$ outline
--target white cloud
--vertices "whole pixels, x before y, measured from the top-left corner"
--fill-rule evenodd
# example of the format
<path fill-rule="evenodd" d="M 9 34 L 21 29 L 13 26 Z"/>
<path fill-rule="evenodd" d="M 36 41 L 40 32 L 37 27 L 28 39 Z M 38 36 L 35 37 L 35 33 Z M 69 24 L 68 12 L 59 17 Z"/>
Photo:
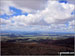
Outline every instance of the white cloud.
<path fill-rule="evenodd" d="M 6 29 L 23 29 L 27 30 L 28 27 L 28 30 L 30 25 L 31 26 L 33 27 L 30 28 L 30 30 L 45 30 L 50 31 L 48 30 L 53 31 L 70 31 L 70 29 L 73 29 L 73 26 L 71 26 L 75 24 L 73 24 L 75 21 L 70 22 L 69 25 L 70 26 L 66 26 L 65 22 L 67 22 L 68 21 L 73 19 L 71 18 L 75 16 L 71 15 L 71 13 L 74 9 L 74 4 L 71 4 L 67 3 L 67 4 L 56 2 L 58 1 L 51 1 L 49 0 L 47 5 L 46 5 L 45 9 L 41 10 L 36 10 L 36 12 L 35 14 L 28 14 L 28 16 L 23 15 L 15 16 L 14 16 L 8 20 L 3 19 L 1 20 L 1 24 L 5 23 L 6 25 L 7 23 L 6 27 L 7 25 Z M 27 11 L 25 12 L 34 12 L 34 11 L 28 8 L 24 8 L 24 6 L 22 7 L 21 8 L 22 4 L 20 6 L 18 5 L 20 2 L 16 5 L 16 4 L 12 5 L 13 3 L 12 1 L 11 6 L 14 6 L 15 5 L 16 8 L 20 8 L 23 12 Z M 4 12 L 9 14 L 8 12 L 11 11 L 7 9 L 6 11 L 8 11 L 6 12 L 4 11 Z M 8 7 L 11 5 L 6 5 L 8 9 Z M 14 21 L 14 23 L 11 22 Z M 60 23 L 63 22 L 63 24 Z M 36 25 L 34 26 L 31 25 Z M 15 3 L 17 3 L 16 1 Z M 33 7 L 32 5 L 31 7 Z M 35 8 L 36 9 L 36 5 Z M 6 9 L 2 9 L 4 10 Z M 40 26 L 37 26 L 38 25 Z M 50 26 L 47 26 L 48 25 Z"/>
<path fill-rule="evenodd" d="M 47 0 L 16 0 L 11 2 L 15 3 L 13 4 L 17 4 L 15 5 L 23 8 L 25 8 L 25 7 L 30 9 L 37 10 L 44 9 L 45 7 L 45 3 L 46 5 Z"/>
<path fill-rule="evenodd" d="M 74 5 L 70 4 L 59 3 L 56 1 L 51 2 L 53 1 L 49 1 L 48 6 L 46 9 L 41 12 L 40 12 L 42 16 L 42 13 L 45 18 L 46 22 L 51 23 L 58 22 L 59 20 L 64 21 L 62 20 L 67 20 L 68 18 L 72 16 L 71 13 L 74 9 Z M 66 7 L 66 8 L 65 9 L 65 7 Z"/>
<path fill-rule="evenodd" d="M 72 10 L 73 12 L 74 6 L 75 5 L 69 4 L 63 4 L 62 2 L 62 4 L 56 1 L 50 1 L 49 0 L 48 5 L 44 10 L 40 11 L 35 14 L 30 14 L 27 16 L 22 15 L 13 17 L 12 19 L 18 22 L 27 24 L 28 25 L 39 25 L 40 22 L 40 25 L 45 23 L 46 24 L 59 23 L 61 23 L 62 20 L 63 22 L 69 20 L 67 19 L 72 19 L 70 18 L 74 16 L 71 15 Z"/>
<path fill-rule="evenodd" d="M 0 24 L 10 24 L 12 22 L 10 20 L 6 20 L 2 18 L 0 18 Z"/>
<path fill-rule="evenodd" d="M 13 13 L 9 10 L 9 6 L 16 6 L 13 4 L 14 3 L 9 0 L 0 0 L 0 11 L 1 13 L 0 14 L 4 14 L 5 13 L 9 15 Z"/>
<path fill-rule="evenodd" d="M 22 12 L 31 12 L 32 14 L 32 10 L 34 13 L 36 10 L 40 10 L 45 8 L 45 3 L 48 1 L 44 0 L 13 0 L 15 1 L 11 0 L 0 0 L 0 13 L 1 11 L 0 15 L 1 14 L 7 13 L 5 14 L 10 15 L 14 13 L 10 11 L 9 7 L 11 6 L 22 10 Z"/>
<path fill-rule="evenodd" d="M 69 26 L 70 25 L 75 27 L 75 20 L 73 20 L 69 22 Z"/>
<path fill-rule="evenodd" d="M 69 2 L 67 3 L 74 4 L 75 4 L 75 0 L 66 0 Z"/>

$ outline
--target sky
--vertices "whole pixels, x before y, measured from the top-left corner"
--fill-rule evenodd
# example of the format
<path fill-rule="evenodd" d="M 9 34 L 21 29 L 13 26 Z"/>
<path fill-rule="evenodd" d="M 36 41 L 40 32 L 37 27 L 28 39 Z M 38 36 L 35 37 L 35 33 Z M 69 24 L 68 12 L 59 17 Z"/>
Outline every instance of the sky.
<path fill-rule="evenodd" d="M 0 28 L 0 30 L 6 31 L 4 30 L 9 30 L 18 31 L 16 30 L 21 31 L 42 31 L 57 32 L 75 32 L 75 17 L 74 19 L 75 11 L 74 6 L 75 0 L 13 0 L 15 1 L 11 0 L 0 0 L 0 22 L 1 20 L 0 25 L 1 30 Z"/>

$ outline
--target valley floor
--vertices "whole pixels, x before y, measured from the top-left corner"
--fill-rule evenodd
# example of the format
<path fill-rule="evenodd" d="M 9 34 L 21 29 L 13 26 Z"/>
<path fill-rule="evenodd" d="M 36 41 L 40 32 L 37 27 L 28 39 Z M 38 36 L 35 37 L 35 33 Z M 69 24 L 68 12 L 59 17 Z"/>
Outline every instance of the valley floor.
<path fill-rule="evenodd" d="M 72 39 L 69 40 L 72 40 L 69 44 L 66 44 L 66 45 L 59 41 L 55 41 L 51 42 L 47 41 L 45 42 L 41 41 L 43 42 L 32 42 L 26 43 L 28 42 L 24 43 L 20 43 L 14 42 L 16 43 L 10 42 L 1 42 L 1 55 L 55 55 L 60 53 L 58 52 L 74 52 L 74 46 L 73 48 L 74 45 L 70 43 L 73 43 L 73 40 Z M 68 43 L 69 38 L 67 41 Z M 64 41 L 66 40 L 62 40 Z M 64 43 L 65 43 L 66 42 L 64 42 Z M 58 43 L 59 43 L 59 44 L 58 45 Z M 61 43 L 63 44 L 60 44 Z"/>

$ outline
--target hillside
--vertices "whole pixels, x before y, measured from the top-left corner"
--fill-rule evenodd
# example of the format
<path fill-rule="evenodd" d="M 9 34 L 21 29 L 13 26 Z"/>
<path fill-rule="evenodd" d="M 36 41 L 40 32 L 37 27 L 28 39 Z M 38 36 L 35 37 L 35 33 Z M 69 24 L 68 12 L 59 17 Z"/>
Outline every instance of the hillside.
<path fill-rule="evenodd" d="M 24 42 L 2 42 L 1 45 L 1 50 L 2 48 L 1 54 L 4 55 L 53 55 L 51 54 L 55 55 L 53 54 L 58 54 L 58 53 L 63 51 L 64 52 L 73 52 L 74 50 L 74 46 L 73 48 L 74 44 L 73 45 L 74 41 L 73 43 L 74 39 L 72 38 L 68 38 L 70 39 L 58 40 L 51 40 L 47 39 L 43 40 L 42 39 L 38 41 Z"/>

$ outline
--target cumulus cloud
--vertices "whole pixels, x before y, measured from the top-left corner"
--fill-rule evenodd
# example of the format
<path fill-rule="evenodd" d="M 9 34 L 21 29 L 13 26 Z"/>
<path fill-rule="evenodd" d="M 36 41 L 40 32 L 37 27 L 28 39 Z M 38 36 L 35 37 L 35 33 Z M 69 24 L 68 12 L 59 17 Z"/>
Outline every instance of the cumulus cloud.
<path fill-rule="evenodd" d="M 48 1 L 48 5 L 47 6 L 44 10 L 37 12 L 34 14 L 28 14 L 28 16 L 23 15 L 17 16 L 12 17 L 12 20 L 16 21 L 18 23 L 24 23 L 26 25 L 47 25 L 56 23 L 60 23 L 63 22 L 63 24 L 65 20 L 65 23 L 68 19 L 68 21 L 72 19 L 72 18 L 75 16 L 71 15 L 71 13 L 74 9 L 74 5 L 70 4 L 66 4 L 62 3 L 60 4 L 59 2 L 55 1 Z"/>
<path fill-rule="evenodd" d="M 69 2 L 67 3 L 75 4 L 75 0 L 66 0 Z"/>
<path fill-rule="evenodd" d="M 28 7 L 26 8 L 37 10 L 46 8 L 45 7 L 45 3 L 46 5 L 47 0 L 16 0 L 12 2 L 15 2 L 13 3 L 20 7 L 24 7 L 22 8 Z"/>
<path fill-rule="evenodd" d="M 62 3 L 57 2 L 59 1 L 41 0 L 42 1 L 38 0 L 39 1 L 35 0 L 31 0 L 33 1 L 28 0 L 24 0 L 20 1 L 20 0 L 19 1 L 17 0 L 13 1 L 9 0 L 11 1 L 7 0 L 10 2 L 6 2 L 5 0 L 1 0 L 2 2 L 0 3 L 4 3 L 0 5 L 4 7 L 2 8 L 1 6 L 2 13 L 13 14 L 13 12 L 9 10 L 9 7 L 12 6 L 21 10 L 23 11 L 21 12 L 29 12 L 29 14 L 27 16 L 23 15 L 14 16 L 9 19 L 8 20 L 4 19 L 1 18 L 1 24 L 0 22 L 1 26 L 2 24 L 6 24 L 7 28 L 6 26 L 6 29 L 15 29 L 13 30 L 17 29 L 21 29 L 22 31 L 22 29 L 27 30 L 28 29 L 32 30 L 36 30 L 51 31 L 67 31 L 65 32 L 70 31 L 70 30 L 68 29 L 73 29 L 73 30 L 71 30 L 72 32 L 74 30 L 73 28 L 74 23 L 73 25 L 74 21 L 75 23 L 74 15 L 71 15 L 71 14 L 74 9 L 74 4 L 72 3 L 66 3 L 68 4 Z M 67 27 L 66 23 L 68 22 L 70 23 L 69 24 Z M 6 5 L 6 11 L 4 8 Z M 5 5 L 2 5 L 4 4 L 5 2 Z M 70 22 L 68 21 L 70 21 L 72 22 Z M 2 27 L 4 27 L 3 25 Z M 26 2 L 23 2 L 24 1 Z M 51 30 L 52 29 L 54 30 Z"/>
<path fill-rule="evenodd" d="M 0 24 L 10 24 L 12 22 L 9 20 L 7 20 L 0 18 Z"/>
<path fill-rule="evenodd" d="M 0 0 L 0 14 L 4 14 L 5 13 L 9 15 L 9 14 L 13 14 L 12 13 L 9 9 L 9 6 L 14 6 L 14 5 L 10 0 L 4 1 L 6 0 Z"/>
<path fill-rule="evenodd" d="M 69 22 L 69 26 L 70 25 L 75 27 L 75 20 L 73 20 Z"/>
<path fill-rule="evenodd" d="M 5 13 L 9 15 L 13 13 L 9 10 L 9 8 L 10 6 L 15 7 L 22 10 L 24 12 L 30 12 L 34 11 L 35 13 L 35 10 L 40 10 L 44 9 L 46 4 L 47 0 L 13 0 L 15 1 L 11 0 L 0 0 L 1 5 L 0 3 L 0 8 L 1 12 L 0 10 L 1 13 L 0 14 L 4 14 Z"/>

